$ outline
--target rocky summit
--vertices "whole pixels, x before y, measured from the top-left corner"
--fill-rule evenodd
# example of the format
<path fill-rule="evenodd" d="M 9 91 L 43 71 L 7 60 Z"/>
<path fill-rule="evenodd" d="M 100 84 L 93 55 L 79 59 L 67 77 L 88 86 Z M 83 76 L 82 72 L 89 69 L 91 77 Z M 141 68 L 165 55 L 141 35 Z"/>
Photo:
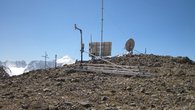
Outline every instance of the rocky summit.
<path fill-rule="evenodd" d="M 127 66 L 135 66 L 142 67 L 142 71 L 149 73 L 156 74 L 150 77 L 131 76 L 112 74 L 107 74 L 103 72 L 88 72 L 75 70 L 74 68 L 76 64 L 68 65 L 56 69 L 38 70 L 29 72 L 19 76 L 15 76 L 7 78 L 0 79 L 0 110 L 26 110 L 24 109 L 32 110 L 148 110 L 166 110 L 170 109 L 183 110 L 191 110 L 195 109 L 195 63 L 187 57 L 174 57 L 168 56 L 146 55 L 124 55 L 124 56 L 109 58 L 107 60 L 118 65 Z M 101 64 L 106 62 L 98 60 L 96 61 L 90 61 L 85 63 L 92 63 Z"/>

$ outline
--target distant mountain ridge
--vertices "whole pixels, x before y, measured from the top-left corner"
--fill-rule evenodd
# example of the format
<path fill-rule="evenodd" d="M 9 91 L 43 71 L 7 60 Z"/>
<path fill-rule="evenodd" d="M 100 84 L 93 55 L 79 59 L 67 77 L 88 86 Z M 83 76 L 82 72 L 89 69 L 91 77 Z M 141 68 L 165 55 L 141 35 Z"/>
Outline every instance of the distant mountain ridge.
<path fill-rule="evenodd" d="M 39 60 L 34 60 L 27 64 L 24 60 L 20 61 L 10 61 L 6 60 L 8 61 L 2 62 L 0 60 L 0 66 L 3 66 L 5 71 L 11 76 L 15 75 L 19 75 L 24 73 L 27 72 L 34 70 L 40 69 L 44 69 L 45 67 L 45 61 Z M 65 56 L 57 60 L 57 66 L 63 66 L 65 64 L 70 64 L 74 63 L 74 60 L 68 56 Z M 55 66 L 55 61 L 47 61 L 46 64 L 46 68 L 54 68 Z"/>
<path fill-rule="evenodd" d="M 28 72 L 34 70 L 40 69 L 44 69 L 45 67 L 45 61 L 41 61 L 40 59 L 40 61 L 34 60 L 35 61 L 31 61 L 27 66 L 24 71 L 24 72 Z M 46 64 L 46 68 L 54 68 L 55 66 L 55 62 L 53 61 L 47 61 Z M 63 65 L 58 65 L 61 66 Z"/>
<path fill-rule="evenodd" d="M 24 68 L 28 65 L 27 64 L 24 60 L 20 61 L 6 61 L 4 62 L 4 66 L 11 67 L 9 66 L 13 67 Z"/>

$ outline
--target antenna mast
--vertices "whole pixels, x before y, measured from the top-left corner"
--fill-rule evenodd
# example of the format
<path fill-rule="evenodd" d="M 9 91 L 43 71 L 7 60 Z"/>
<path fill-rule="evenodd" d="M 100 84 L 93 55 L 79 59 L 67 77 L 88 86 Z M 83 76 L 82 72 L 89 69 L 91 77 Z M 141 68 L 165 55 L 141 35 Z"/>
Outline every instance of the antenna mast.
<path fill-rule="evenodd" d="M 102 48 L 103 36 L 103 19 L 104 21 L 103 16 L 103 8 L 104 10 L 103 4 L 103 0 L 102 1 L 102 12 L 101 25 L 101 36 L 100 49 L 100 56 L 102 59 Z"/>
<path fill-rule="evenodd" d="M 92 34 L 90 34 L 90 41 L 92 44 Z"/>

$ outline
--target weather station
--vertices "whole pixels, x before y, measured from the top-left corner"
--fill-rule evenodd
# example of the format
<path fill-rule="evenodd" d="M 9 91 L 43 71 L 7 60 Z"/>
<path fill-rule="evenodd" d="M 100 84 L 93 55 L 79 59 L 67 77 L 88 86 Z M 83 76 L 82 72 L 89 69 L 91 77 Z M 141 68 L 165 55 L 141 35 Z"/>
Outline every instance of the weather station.
<path fill-rule="evenodd" d="M 92 39 L 92 35 L 91 37 L 91 41 L 89 44 L 89 52 L 85 51 L 82 37 L 82 29 L 78 28 L 76 24 L 74 26 L 75 30 L 79 30 L 80 32 L 81 39 L 80 44 L 81 48 L 80 53 L 81 51 L 81 59 L 80 64 L 76 64 L 74 70 L 78 71 L 87 72 L 100 72 L 105 73 L 122 75 L 133 76 L 137 75 L 140 76 L 150 76 L 150 74 L 144 73 L 141 71 L 140 67 L 136 66 L 124 66 L 116 64 L 104 58 L 111 56 L 112 48 L 112 42 L 107 42 L 103 41 L 103 19 L 103 0 L 102 1 L 102 6 L 101 11 L 102 15 L 101 20 L 101 41 L 99 42 L 93 42 Z M 83 53 L 87 53 L 92 59 L 92 61 L 96 60 L 97 59 L 101 61 L 106 62 L 106 64 L 98 64 L 91 62 L 93 63 L 88 63 L 83 61 Z M 135 41 L 131 38 L 126 42 L 125 46 L 126 50 L 130 53 L 128 54 L 133 54 L 133 50 L 135 45 Z"/>

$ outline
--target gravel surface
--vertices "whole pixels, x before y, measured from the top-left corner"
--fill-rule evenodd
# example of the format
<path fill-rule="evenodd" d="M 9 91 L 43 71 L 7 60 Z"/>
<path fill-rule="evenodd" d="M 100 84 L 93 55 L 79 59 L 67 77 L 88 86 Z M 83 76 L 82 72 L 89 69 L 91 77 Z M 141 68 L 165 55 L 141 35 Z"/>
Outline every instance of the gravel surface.
<path fill-rule="evenodd" d="M 11 78 L 0 79 L 0 109 L 5 110 L 57 110 L 107 110 L 148 110 L 146 109 L 163 110 L 173 109 L 180 110 L 195 110 L 195 66 L 193 61 L 186 57 L 173 57 L 167 56 L 145 55 L 128 55 L 126 56 L 116 57 L 109 59 L 110 61 L 120 65 L 141 66 L 146 67 L 142 70 L 156 74 L 156 76 L 150 77 L 131 77 L 107 74 L 102 73 L 90 72 L 82 72 L 71 70 L 68 71 L 65 69 L 74 67 L 74 65 L 65 66 L 61 68 L 53 69 L 32 71 L 19 76 L 9 77 Z M 99 61 L 94 62 L 97 63 L 103 63 L 105 62 Z M 92 64 L 92 61 L 88 62 Z"/>

